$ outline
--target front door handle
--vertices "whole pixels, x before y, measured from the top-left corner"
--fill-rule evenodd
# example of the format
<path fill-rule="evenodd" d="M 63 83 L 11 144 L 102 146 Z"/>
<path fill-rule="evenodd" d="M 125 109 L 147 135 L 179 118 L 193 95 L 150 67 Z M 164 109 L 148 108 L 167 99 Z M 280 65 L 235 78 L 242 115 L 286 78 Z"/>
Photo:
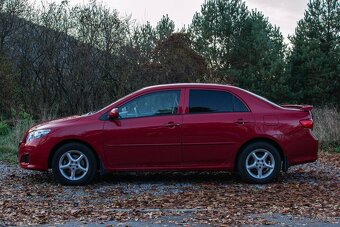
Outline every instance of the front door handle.
<path fill-rule="evenodd" d="M 238 120 L 233 123 L 235 123 L 241 125 L 248 123 L 249 122 L 242 120 L 244 119 L 238 119 Z"/>
<path fill-rule="evenodd" d="M 176 127 L 181 126 L 181 124 L 173 122 L 168 122 L 166 126 L 170 128 L 172 128 Z"/>

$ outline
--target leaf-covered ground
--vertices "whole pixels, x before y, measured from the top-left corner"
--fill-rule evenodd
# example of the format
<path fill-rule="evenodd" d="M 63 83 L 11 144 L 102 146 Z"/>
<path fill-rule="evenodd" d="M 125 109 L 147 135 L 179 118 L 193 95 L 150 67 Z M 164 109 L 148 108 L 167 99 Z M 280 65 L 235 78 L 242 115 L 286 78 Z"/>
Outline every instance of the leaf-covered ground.
<path fill-rule="evenodd" d="M 79 224 L 96 223 L 106 225 L 110 224 L 115 225 L 121 223 L 145 223 L 149 225 L 190 224 L 214 224 L 218 225 L 267 224 L 315 224 L 335 225 L 339 223 L 340 219 L 340 154 L 321 154 L 318 162 L 290 168 L 288 172 L 280 176 L 277 182 L 266 185 L 252 185 L 241 182 L 237 175 L 223 172 L 183 173 L 117 173 L 102 177 L 93 185 L 82 187 L 68 187 L 55 184 L 52 179 L 52 174 L 20 170 L 15 166 L 0 164 L 0 225 L 33 225 L 67 223 Z"/>

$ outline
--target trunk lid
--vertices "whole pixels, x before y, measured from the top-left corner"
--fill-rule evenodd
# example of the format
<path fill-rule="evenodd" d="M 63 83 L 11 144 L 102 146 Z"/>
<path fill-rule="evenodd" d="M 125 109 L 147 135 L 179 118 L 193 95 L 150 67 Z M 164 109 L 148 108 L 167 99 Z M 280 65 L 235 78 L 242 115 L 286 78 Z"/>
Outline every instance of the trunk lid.
<path fill-rule="evenodd" d="M 288 104 L 284 105 L 280 105 L 285 108 L 298 109 L 302 111 L 309 112 L 311 112 L 313 108 L 313 106 L 309 105 L 299 105 Z"/>
<path fill-rule="evenodd" d="M 289 109 L 297 111 L 296 110 L 302 111 L 298 113 L 300 113 L 304 115 L 305 116 L 300 116 L 300 120 L 299 121 L 300 123 L 304 128 L 313 129 L 313 125 L 314 125 L 312 112 L 313 106 L 309 105 L 294 105 L 289 104 L 285 105 L 281 105 L 282 108 L 289 110 Z M 302 113 L 305 112 L 304 114 Z"/>

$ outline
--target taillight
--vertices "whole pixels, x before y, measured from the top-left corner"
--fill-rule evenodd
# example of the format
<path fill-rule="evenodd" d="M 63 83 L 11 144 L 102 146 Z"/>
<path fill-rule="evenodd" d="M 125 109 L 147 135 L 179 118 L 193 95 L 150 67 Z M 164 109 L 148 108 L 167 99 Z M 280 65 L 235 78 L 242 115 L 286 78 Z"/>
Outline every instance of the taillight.
<path fill-rule="evenodd" d="M 305 128 L 313 129 L 313 120 L 311 119 L 303 119 L 305 120 L 300 120 L 300 124 Z"/>

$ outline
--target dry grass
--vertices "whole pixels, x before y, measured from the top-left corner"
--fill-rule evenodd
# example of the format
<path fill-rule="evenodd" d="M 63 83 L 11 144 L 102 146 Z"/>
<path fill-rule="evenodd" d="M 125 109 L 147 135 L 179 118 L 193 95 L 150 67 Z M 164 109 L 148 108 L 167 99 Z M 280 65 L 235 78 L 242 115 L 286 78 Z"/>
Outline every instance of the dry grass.
<path fill-rule="evenodd" d="M 340 112 L 336 107 L 324 106 L 326 107 L 319 108 L 315 108 L 313 111 L 314 121 L 315 121 L 314 128 L 314 132 L 317 137 L 319 140 L 322 148 L 327 150 L 331 149 L 337 151 L 335 152 L 340 152 Z"/>
<path fill-rule="evenodd" d="M 5 135 L 1 135 L 0 138 L 0 161 L 5 161 L 11 163 L 16 163 L 17 161 L 17 155 L 19 142 L 21 141 L 27 129 L 28 129 L 35 123 L 31 120 L 16 120 L 13 126 L 9 132 Z"/>

